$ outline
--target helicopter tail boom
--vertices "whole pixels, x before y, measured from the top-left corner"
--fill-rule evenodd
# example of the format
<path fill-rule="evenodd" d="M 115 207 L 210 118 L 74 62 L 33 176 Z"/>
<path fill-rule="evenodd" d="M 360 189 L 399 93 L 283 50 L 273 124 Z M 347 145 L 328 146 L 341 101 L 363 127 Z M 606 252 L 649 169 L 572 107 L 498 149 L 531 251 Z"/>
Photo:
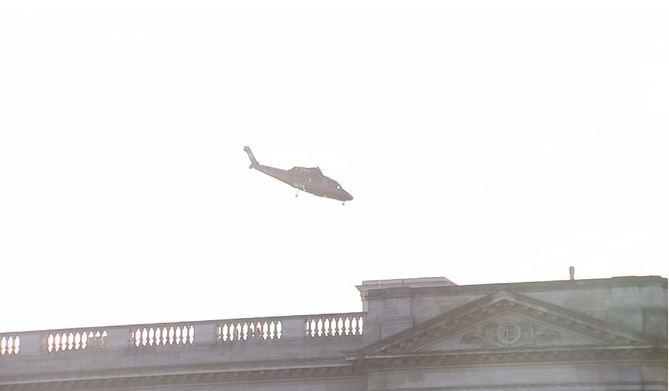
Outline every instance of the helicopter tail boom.
<path fill-rule="evenodd" d="M 248 167 L 251 168 L 255 168 L 260 165 L 259 164 L 250 148 L 251 147 L 245 146 L 243 150 L 247 153 L 249 158 L 251 162 L 251 165 Z"/>

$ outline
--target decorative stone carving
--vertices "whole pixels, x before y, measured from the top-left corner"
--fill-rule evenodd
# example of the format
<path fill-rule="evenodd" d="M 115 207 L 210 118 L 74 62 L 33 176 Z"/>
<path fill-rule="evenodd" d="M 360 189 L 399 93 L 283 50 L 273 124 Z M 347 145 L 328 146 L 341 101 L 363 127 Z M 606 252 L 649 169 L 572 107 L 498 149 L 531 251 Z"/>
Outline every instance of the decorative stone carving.
<path fill-rule="evenodd" d="M 511 318 L 502 318 L 502 319 L 490 321 L 478 326 L 475 330 L 462 336 L 461 340 L 463 344 L 477 345 L 480 347 L 502 347 L 532 345 L 547 345 L 556 343 L 561 340 L 561 334 L 557 331 L 538 324 L 523 320 Z"/>

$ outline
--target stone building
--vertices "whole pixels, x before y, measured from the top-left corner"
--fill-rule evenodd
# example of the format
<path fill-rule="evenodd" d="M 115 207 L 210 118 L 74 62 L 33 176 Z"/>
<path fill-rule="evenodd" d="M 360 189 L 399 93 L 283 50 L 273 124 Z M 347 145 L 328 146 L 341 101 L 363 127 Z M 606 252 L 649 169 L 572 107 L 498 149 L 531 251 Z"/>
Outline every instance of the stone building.
<path fill-rule="evenodd" d="M 242 390 L 246 391 L 331 390 L 423 390 L 667 390 L 667 279 L 652 276 L 458 286 L 444 278 L 368 281 L 359 286 L 363 307 L 363 312 L 152 324 L 10 333 L 0 334 L 0 390 Z"/>

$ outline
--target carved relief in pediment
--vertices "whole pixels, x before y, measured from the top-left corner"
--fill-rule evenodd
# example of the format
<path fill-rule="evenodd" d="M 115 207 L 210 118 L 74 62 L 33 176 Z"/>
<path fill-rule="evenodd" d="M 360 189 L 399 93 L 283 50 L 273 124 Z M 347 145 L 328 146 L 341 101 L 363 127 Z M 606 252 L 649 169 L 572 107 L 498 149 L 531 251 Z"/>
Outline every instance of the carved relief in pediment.
<path fill-rule="evenodd" d="M 588 337 L 574 333 L 552 324 L 543 322 L 514 313 L 507 313 L 500 316 L 491 318 L 470 326 L 448 337 L 427 346 L 421 350 L 428 351 L 474 350 L 481 349 L 513 348 L 559 346 L 582 346 L 599 344 L 599 342 Z"/>
<path fill-rule="evenodd" d="M 472 345 L 480 347 L 503 347 L 533 345 L 552 345 L 559 344 L 562 338 L 561 334 L 557 331 L 528 321 L 509 318 L 504 318 L 499 320 L 487 322 L 479 326 L 473 331 L 465 334 L 460 338 L 460 342 L 464 345 Z"/>

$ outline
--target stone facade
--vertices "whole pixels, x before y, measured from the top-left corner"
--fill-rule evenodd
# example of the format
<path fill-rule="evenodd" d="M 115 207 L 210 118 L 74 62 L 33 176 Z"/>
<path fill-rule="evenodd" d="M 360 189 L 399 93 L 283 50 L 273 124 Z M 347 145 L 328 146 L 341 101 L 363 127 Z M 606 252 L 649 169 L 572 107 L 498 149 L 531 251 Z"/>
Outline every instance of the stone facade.
<path fill-rule="evenodd" d="M 655 276 L 459 286 L 444 278 L 367 281 L 359 286 L 364 312 L 192 322 L 10 333 L 0 334 L 0 390 L 231 390 L 260 391 L 315 390 L 433 391 L 440 390 L 667 390 L 667 279 Z"/>

